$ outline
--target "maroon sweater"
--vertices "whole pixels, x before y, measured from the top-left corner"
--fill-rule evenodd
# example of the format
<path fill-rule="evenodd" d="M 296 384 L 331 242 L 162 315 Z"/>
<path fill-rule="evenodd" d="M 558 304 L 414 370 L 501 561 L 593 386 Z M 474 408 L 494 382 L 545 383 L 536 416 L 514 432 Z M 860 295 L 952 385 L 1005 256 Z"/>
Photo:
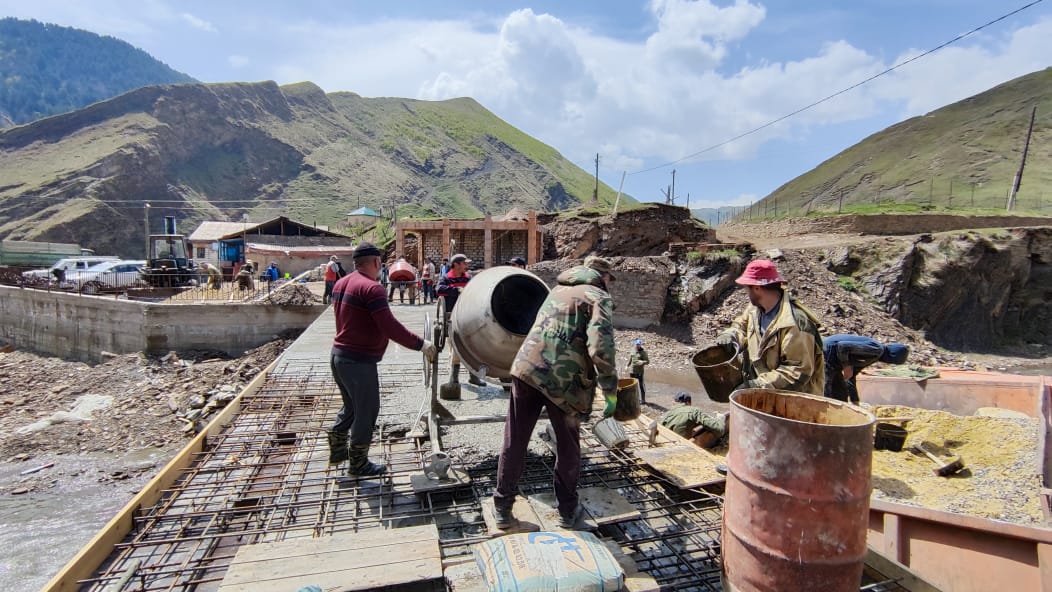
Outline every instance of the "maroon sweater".
<path fill-rule="evenodd" d="M 389 307 L 385 290 L 378 282 L 356 271 L 340 279 L 334 286 L 332 298 L 336 324 L 336 334 L 333 345 L 333 353 L 362 362 L 380 362 L 390 339 L 408 348 L 420 351 L 423 346 L 423 340 L 405 327 L 394 317 Z"/>

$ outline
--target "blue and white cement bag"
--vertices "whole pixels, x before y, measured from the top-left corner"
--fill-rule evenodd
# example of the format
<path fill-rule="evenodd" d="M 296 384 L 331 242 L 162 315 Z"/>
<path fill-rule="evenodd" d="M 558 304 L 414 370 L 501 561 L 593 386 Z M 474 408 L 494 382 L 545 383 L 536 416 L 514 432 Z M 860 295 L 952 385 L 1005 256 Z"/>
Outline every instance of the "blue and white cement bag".
<path fill-rule="evenodd" d="M 624 572 L 605 546 L 591 533 L 571 531 L 522 533 L 503 536 L 476 545 L 473 550 L 475 559 L 489 590 L 496 592 L 546 592 L 551 591 L 568 592 L 612 592 L 620 589 L 624 582 Z"/>

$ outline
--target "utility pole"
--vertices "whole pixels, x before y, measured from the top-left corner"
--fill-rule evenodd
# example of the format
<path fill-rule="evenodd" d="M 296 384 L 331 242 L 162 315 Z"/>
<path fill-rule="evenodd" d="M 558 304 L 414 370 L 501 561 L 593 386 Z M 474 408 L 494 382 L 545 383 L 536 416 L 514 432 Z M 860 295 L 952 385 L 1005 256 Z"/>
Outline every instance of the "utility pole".
<path fill-rule="evenodd" d="M 1032 109 L 1031 116 L 1022 154 L 1020 166 L 1013 181 L 1008 200 L 1007 209 L 1009 211 L 1013 210 L 1015 205 L 1016 195 L 1021 185 L 1022 178 L 1032 133 L 1034 121 L 1036 116 L 1036 104 Z"/>
<path fill-rule="evenodd" d="M 670 191 L 672 205 L 674 205 L 675 197 L 675 179 L 676 171 L 674 168 L 671 173 L 672 177 L 672 181 Z"/>
<path fill-rule="evenodd" d="M 622 193 L 623 185 L 627 172 L 628 171 L 623 171 L 617 194 L 615 198 L 615 203 L 613 209 L 613 216 L 616 217 L 617 212 L 619 204 L 619 200 Z"/>
<path fill-rule="evenodd" d="M 934 174 L 931 178 L 929 190 L 929 208 L 932 204 L 933 202 L 933 198 L 934 178 L 935 180 Z"/>
<path fill-rule="evenodd" d="M 971 182 L 971 207 L 974 208 L 974 200 L 975 188 L 976 184 L 973 180 L 973 182 Z"/>
<path fill-rule="evenodd" d="M 593 200 L 594 204 L 598 205 L 598 182 L 599 184 L 598 175 L 600 156 L 597 152 L 595 159 L 595 184 L 593 194 Z"/>
<path fill-rule="evenodd" d="M 148 202 L 144 202 L 144 231 L 145 259 L 149 260 L 150 259 L 149 230 L 149 210 L 151 206 Z"/>
<path fill-rule="evenodd" d="M 950 181 L 949 189 L 948 204 L 948 209 L 952 209 L 953 187 L 953 178 L 951 178 Z"/>

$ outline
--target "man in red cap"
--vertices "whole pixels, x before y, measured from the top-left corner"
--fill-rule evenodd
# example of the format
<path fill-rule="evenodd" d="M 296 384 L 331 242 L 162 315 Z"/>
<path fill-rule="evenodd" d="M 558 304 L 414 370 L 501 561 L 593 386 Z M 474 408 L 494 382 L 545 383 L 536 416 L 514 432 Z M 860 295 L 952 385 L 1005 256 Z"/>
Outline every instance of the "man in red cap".
<path fill-rule="evenodd" d="M 753 260 L 735 282 L 746 287 L 751 304 L 732 323 L 731 327 L 717 336 L 716 343 L 730 350 L 744 348 L 744 382 L 737 388 L 765 388 L 795 391 L 819 395 L 823 394 L 825 378 L 822 342 L 816 317 L 799 303 L 791 298 L 774 262 L 767 260 Z"/>

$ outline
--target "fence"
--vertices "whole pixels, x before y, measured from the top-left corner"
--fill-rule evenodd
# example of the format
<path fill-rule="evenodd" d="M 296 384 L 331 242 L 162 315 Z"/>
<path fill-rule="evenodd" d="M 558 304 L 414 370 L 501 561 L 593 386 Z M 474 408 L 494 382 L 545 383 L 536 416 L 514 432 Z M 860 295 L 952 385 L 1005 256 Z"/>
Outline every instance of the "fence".
<path fill-rule="evenodd" d="M 264 298 L 287 281 L 281 280 L 274 282 L 253 279 L 250 286 L 240 286 L 237 281 L 225 281 L 218 289 L 207 285 L 207 275 L 201 274 L 187 287 L 162 287 L 150 286 L 139 272 L 94 272 L 86 271 L 70 273 L 61 277 L 50 276 L 23 276 L 24 268 L 0 268 L 0 284 L 47 291 L 88 295 L 111 295 L 141 300 L 187 302 L 249 302 Z"/>
<path fill-rule="evenodd" d="M 833 213 L 900 213 L 930 211 L 955 212 L 982 211 L 988 213 L 1007 210 L 1011 186 L 1010 182 L 978 182 L 959 177 L 934 176 L 901 182 L 889 187 L 882 184 L 879 175 L 864 175 L 855 185 L 803 192 L 794 197 L 782 195 L 761 200 L 748 205 L 720 208 L 717 223 L 771 219 Z M 1016 195 L 1011 213 L 1019 215 L 1052 215 L 1052 192 L 1040 177 L 1036 176 L 1022 185 Z"/>

